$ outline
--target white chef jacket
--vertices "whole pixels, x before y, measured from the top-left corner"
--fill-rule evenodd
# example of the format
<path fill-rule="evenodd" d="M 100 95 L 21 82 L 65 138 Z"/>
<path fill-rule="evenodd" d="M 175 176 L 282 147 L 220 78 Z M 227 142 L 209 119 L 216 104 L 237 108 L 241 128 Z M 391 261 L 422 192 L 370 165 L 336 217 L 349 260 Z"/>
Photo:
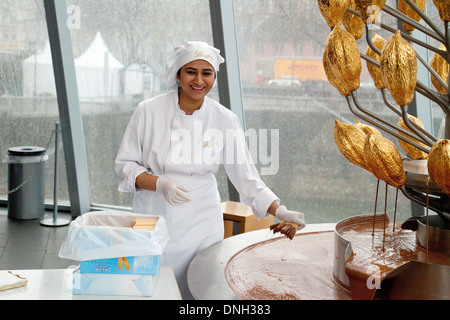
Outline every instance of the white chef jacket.
<path fill-rule="evenodd" d="M 161 215 L 166 218 L 170 240 L 165 251 L 165 262 L 173 268 L 184 299 L 190 297 L 186 277 L 188 266 L 194 255 L 209 246 L 223 239 L 224 229 L 219 195 L 216 180 L 213 174 L 219 169 L 219 165 L 223 164 L 229 178 L 240 194 L 243 202 L 251 206 L 254 215 L 258 218 L 264 218 L 268 216 L 267 210 L 272 202 L 279 199 L 262 181 L 251 159 L 237 116 L 214 100 L 206 97 L 200 109 L 188 116 L 178 106 L 178 93 L 173 91 L 141 102 L 132 117 L 124 134 L 115 163 L 115 170 L 120 180 L 119 192 L 135 192 L 132 209 L 134 213 Z M 169 205 L 160 192 L 136 189 L 135 180 L 143 171 L 158 176 L 163 175 L 179 182 L 190 191 L 191 201 L 178 206 Z"/>

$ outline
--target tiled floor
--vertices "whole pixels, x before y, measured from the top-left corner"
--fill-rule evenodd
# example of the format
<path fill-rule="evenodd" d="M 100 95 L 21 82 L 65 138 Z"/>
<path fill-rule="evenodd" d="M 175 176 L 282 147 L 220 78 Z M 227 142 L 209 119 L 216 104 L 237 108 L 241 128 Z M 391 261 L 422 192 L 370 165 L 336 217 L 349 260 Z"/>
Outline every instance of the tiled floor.
<path fill-rule="evenodd" d="M 40 225 L 39 219 L 33 220 L 14 220 L 7 217 L 7 208 L 0 207 L 0 270 L 39 269 L 63 269 L 73 265 L 77 265 L 79 262 L 59 258 L 58 253 L 61 245 L 68 231 L 68 226 L 58 227 L 48 227 Z M 59 213 L 58 218 L 70 219 L 70 215 L 66 213 Z M 47 212 L 44 218 L 52 218 L 52 212 Z"/>

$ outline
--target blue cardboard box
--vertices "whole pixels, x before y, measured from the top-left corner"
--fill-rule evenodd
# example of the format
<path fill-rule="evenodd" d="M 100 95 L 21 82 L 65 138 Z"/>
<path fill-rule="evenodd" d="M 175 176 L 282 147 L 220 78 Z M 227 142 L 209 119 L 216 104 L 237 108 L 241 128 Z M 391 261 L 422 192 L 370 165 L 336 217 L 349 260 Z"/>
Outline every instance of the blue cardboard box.
<path fill-rule="evenodd" d="M 85 273 L 81 273 L 77 269 L 73 274 L 73 283 L 72 293 L 75 295 L 89 295 L 140 296 L 144 296 L 148 297 L 153 296 L 159 275 L 118 274 Z"/>
<path fill-rule="evenodd" d="M 160 266 L 160 256 L 134 256 L 130 257 L 123 257 L 104 259 L 98 259 L 82 261 L 80 263 L 80 273 L 85 273 L 129 274 L 148 275 L 155 275 L 159 274 Z"/>

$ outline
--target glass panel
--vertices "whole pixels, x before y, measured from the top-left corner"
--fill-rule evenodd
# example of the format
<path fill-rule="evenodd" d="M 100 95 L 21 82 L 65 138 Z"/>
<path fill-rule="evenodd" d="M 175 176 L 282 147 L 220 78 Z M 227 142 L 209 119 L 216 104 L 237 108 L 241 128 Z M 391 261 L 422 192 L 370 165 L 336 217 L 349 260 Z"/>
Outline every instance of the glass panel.
<path fill-rule="evenodd" d="M 369 172 L 350 163 L 339 152 L 334 141 L 334 120 L 354 124 L 357 119 L 348 108 L 345 98 L 326 80 L 322 65 L 322 56 L 330 29 L 321 15 L 316 1 L 301 1 L 291 0 L 281 1 L 241 0 L 235 2 L 239 52 L 247 127 L 256 131 L 275 129 L 279 134 L 279 160 L 278 172 L 261 177 L 288 208 L 304 212 L 308 223 L 336 222 L 345 217 L 373 213 L 376 196 L 377 179 Z M 396 124 L 399 118 L 384 106 L 381 94 L 374 86 L 363 60 L 363 69 L 358 97 L 362 105 L 371 110 L 389 117 Z M 402 221 L 411 214 L 410 202 L 400 193 L 398 200 L 397 221 Z M 388 212 L 392 220 L 394 209 L 396 191 L 392 186 L 388 191 Z M 385 185 L 383 181 L 379 188 L 378 212 L 384 212 Z M 361 51 L 365 52 L 368 46 L 363 37 L 357 41 Z M 395 26 L 392 19 L 383 13 L 383 23 Z M 389 40 L 391 35 L 380 30 L 382 36 Z M 400 148 L 396 138 L 383 134 L 394 142 Z M 277 136 L 268 134 L 274 143 Z M 278 160 L 272 152 L 272 161 Z M 266 166 L 258 159 L 261 168 Z"/>
<path fill-rule="evenodd" d="M 445 115 L 441 108 L 437 104 L 433 102 L 432 105 L 433 124 L 434 132 L 432 132 L 438 140 L 444 138 Z M 428 1 L 426 5 L 426 12 L 432 21 L 439 26 L 444 25 L 440 19 L 438 11 L 435 6 L 433 2 Z M 441 44 L 436 40 L 430 37 L 427 37 L 427 42 L 438 48 Z M 428 56 L 428 60 L 430 63 L 435 53 L 429 51 Z M 430 86 L 434 91 L 436 89 L 432 83 Z"/>
<path fill-rule="evenodd" d="M 45 162 L 45 200 L 53 203 L 54 159 L 55 142 L 54 135 L 55 124 L 59 119 L 52 63 L 44 10 L 43 1 L 15 0 L 1 0 L 0 5 L 0 128 L 0 153 L 3 161 L 9 148 L 20 146 L 37 146 L 46 148 L 50 159 Z M 60 138 L 59 169 L 59 203 L 68 202 L 67 183 L 62 145 L 62 141 Z M 8 192 L 8 166 L 4 161 L 0 167 L 0 199 L 6 199 Z"/>
<path fill-rule="evenodd" d="M 72 0 L 67 2 L 78 83 L 78 88 L 82 113 L 86 144 L 91 188 L 91 197 L 93 204 L 131 207 L 133 194 L 119 194 L 118 189 L 118 180 L 114 172 L 114 161 L 125 129 L 138 103 L 145 99 L 150 98 L 164 92 L 165 60 L 176 45 L 186 40 L 198 40 L 212 43 L 212 34 L 208 0 L 141 0 L 137 1 L 117 0 Z M 217 98 L 217 90 L 210 95 Z"/>

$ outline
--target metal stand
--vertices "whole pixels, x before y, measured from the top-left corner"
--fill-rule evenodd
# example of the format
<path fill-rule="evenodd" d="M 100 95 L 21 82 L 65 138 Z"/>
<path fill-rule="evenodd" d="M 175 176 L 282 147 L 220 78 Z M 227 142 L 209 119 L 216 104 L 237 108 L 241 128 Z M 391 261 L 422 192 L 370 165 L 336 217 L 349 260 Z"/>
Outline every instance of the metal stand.
<path fill-rule="evenodd" d="M 60 219 L 57 217 L 58 207 L 58 202 L 57 204 L 58 199 L 57 195 L 58 187 L 58 148 L 58 144 L 60 128 L 60 124 L 57 122 L 55 125 L 55 155 L 54 178 L 54 203 L 53 218 L 43 219 L 40 222 L 41 225 L 54 227 L 70 225 L 70 221 L 66 219 Z"/>

